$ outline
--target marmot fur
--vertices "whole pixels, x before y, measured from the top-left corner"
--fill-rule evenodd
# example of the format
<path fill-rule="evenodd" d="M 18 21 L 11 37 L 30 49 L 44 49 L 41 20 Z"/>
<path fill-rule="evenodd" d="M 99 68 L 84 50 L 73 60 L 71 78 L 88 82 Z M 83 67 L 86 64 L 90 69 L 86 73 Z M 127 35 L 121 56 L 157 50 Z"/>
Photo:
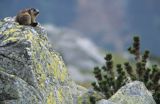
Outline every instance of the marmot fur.
<path fill-rule="evenodd" d="M 15 21 L 19 23 L 21 25 L 29 25 L 34 27 L 38 25 L 38 24 L 35 20 L 39 13 L 39 10 L 32 8 L 28 8 L 30 9 L 24 9 L 19 12 L 16 17 Z"/>

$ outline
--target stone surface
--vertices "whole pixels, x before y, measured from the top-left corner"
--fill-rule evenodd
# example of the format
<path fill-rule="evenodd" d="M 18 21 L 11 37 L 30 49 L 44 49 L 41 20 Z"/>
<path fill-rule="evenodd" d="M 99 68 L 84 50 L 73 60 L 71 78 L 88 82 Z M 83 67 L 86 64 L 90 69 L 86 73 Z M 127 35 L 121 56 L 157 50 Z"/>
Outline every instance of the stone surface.
<path fill-rule="evenodd" d="M 134 82 L 128 84 L 119 89 L 108 101 L 106 99 L 106 103 L 105 102 L 105 100 L 101 100 L 100 103 L 97 104 L 100 104 L 111 104 L 107 102 L 109 101 L 113 102 L 113 104 L 156 104 L 151 94 L 147 89 L 143 83 L 138 81 L 134 81 Z"/>
<path fill-rule="evenodd" d="M 117 104 L 119 103 L 114 103 L 110 101 L 102 99 L 103 100 L 98 101 L 97 104 Z"/>
<path fill-rule="evenodd" d="M 78 96 L 80 96 L 85 90 L 84 88 L 75 84 L 70 78 L 67 70 L 60 55 L 52 49 L 50 44 L 47 38 L 47 34 L 44 28 L 40 26 L 40 25 L 34 28 L 30 26 L 24 26 L 17 24 L 19 23 L 14 22 L 14 18 L 9 17 L 0 21 L 0 104 L 76 104 Z"/>

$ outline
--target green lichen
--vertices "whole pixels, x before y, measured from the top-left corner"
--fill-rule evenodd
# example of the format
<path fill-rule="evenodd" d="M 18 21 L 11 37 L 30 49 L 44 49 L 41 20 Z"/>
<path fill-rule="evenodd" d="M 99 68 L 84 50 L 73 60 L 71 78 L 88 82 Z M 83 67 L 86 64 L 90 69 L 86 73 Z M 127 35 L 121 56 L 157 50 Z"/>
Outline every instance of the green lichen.
<path fill-rule="evenodd" d="M 5 71 L 5 69 L 1 67 L 0 66 L 0 71 Z"/>
<path fill-rule="evenodd" d="M 56 104 L 56 102 L 54 98 L 53 92 L 50 92 L 48 97 L 47 98 L 47 104 Z"/>
<path fill-rule="evenodd" d="M 61 104 L 64 100 L 63 97 L 63 93 L 62 89 L 58 89 L 57 94 L 58 100 Z"/>
<path fill-rule="evenodd" d="M 23 101 L 27 101 L 24 103 L 32 104 L 33 102 L 37 104 L 55 104 L 58 102 L 62 104 L 68 103 L 69 104 L 73 104 L 73 97 L 78 97 L 79 93 L 76 88 L 77 87 L 75 83 L 69 78 L 67 69 L 62 59 L 51 47 L 49 43 L 47 38 L 44 36 L 43 28 L 39 27 L 34 28 L 29 26 L 25 26 L 19 25 L 13 22 L 9 22 L 5 23 L 2 23 L 2 27 L 0 23 L 0 34 L 4 38 L 1 38 L 1 45 L 5 46 L 3 48 L 4 52 L 6 52 L 5 55 L 10 57 L 1 56 L 5 59 L 4 60 L 0 60 L 5 68 L 7 68 L 8 69 L 3 70 L 0 65 L 0 70 L 6 72 L 11 72 L 8 74 L 14 75 L 23 82 L 25 83 L 25 86 L 20 86 L 24 88 L 17 90 L 21 90 L 23 91 L 19 94 L 23 94 L 25 88 L 27 87 L 30 91 L 26 92 L 29 96 L 28 98 L 28 95 L 26 100 L 26 95 L 19 95 L 24 97 L 18 99 L 18 100 L 15 100 L 16 104 L 22 104 Z M 72 92 L 72 87 L 74 90 L 74 92 Z M 17 43 L 13 45 L 12 43 Z M 23 100 L 22 103 L 20 100 Z"/>

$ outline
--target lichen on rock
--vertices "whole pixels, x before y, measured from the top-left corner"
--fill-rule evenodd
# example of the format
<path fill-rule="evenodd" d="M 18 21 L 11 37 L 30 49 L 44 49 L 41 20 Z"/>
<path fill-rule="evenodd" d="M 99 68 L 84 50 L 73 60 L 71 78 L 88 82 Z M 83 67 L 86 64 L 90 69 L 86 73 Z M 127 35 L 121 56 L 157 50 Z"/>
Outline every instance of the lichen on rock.
<path fill-rule="evenodd" d="M 42 26 L 38 25 L 37 27 L 25 26 L 19 25 L 18 23 L 14 22 L 14 18 L 8 17 L 0 21 L 0 104 L 90 104 L 90 95 L 93 95 L 97 97 L 102 97 L 101 94 L 94 92 L 87 91 L 86 89 L 74 83 L 70 77 L 61 56 L 55 51 L 52 48 L 47 38 L 47 32 Z M 98 104 L 156 104 L 150 92 L 146 88 L 142 82 L 135 81 L 124 86 L 108 100 L 101 100 L 96 103 Z"/>
<path fill-rule="evenodd" d="M 83 88 L 79 89 L 79 86 L 74 83 L 70 78 L 67 70 L 61 56 L 56 52 L 52 48 L 47 38 L 47 33 L 44 28 L 40 26 L 40 25 L 36 27 L 26 26 L 19 25 L 18 23 L 14 22 L 14 18 L 9 17 L 0 21 L 0 103 L 9 104 L 72 104 L 76 102 L 76 98 L 83 93 L 84 89 Z"/>

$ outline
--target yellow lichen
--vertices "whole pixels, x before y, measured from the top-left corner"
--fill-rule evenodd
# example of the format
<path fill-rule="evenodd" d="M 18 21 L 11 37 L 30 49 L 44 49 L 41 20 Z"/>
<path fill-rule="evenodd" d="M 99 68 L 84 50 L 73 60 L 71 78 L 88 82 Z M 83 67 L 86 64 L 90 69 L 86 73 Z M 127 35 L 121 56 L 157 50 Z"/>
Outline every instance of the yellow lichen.
<path fill-rule="evenodd" d="M 50 92 L 49 96 L 47 98 L 47 104 L 56 104 L 56 101 L 55 100 L 52 92 Z"/>
<path fill-rule="evenodd" d="M 20 29 L 10 28 L 12 29 L 8 29 L 8 30 L 3 32 L 4 35 L 9 35 L 10 33 L 14 33 L 18 31 Z"/>
<path fill-rule="evenodd" d="M 41 74 L 41 76 L 39 82 L 41 87 L 44 88 L 45 88 L 46 75 L 45 74 Z"/>
<path fill-rule="evenodd" d="M 36 65 L 36 70 L 35 70 L 38 81 L 39 85 L 41 88 L 45 88 L 45 82 L 47 77 L 46 76 L 41 64 L 39 63 L 35 63 Z"/>
<path fill-rule="evenodd" d="M 14 37 L 10 37 L 12 38 L 9 38 L 3 41 L 3 43 L 13 42 L 17 42 L 18 40 L 18 39 Z"/>
<path fill-rule="evenodd" d="M 57 92 L 58 101 L 61 103 L 63 102 L 63 95 L 62 91 L 63 93 L 62 89 L 59 89 Z"/>
<path fill-rule="evenodd" d="M 11 33 L 13 33 L 17 31 L 18 30 L 20 29 L 16 28 L 18 29 L 13 28 L 15 29 L 10 28 L 12 29 L 7 30 Z"/>
<path fill-rule="evenodd" d="M 60 80 L 60 81 L 64 82 L 65 78 L 66 80 L 67 75 L 67 71 L 65 67 L 64 68 L 64 64 L 62 60 L 60 60 L 60 58 L 56 55 L 54 54 L 53 58 L 54 60 L 52 64 L 51 65 L 54 72 L 55 79 L 56 78 Z M 57 70 L 58 69 L 60 70 Z"/>
<path fill-rule="evenodd" d="M 32 70 L 33 68 L 34 77 L 38 85 L 36 88 L 42 93 L 44 94 L 45 98 L 44 98 L 46 102 L 43 103 L 51 104 L 55 104 L 58 102 L 61 104 L 65 104 L 66 99 L 67 98 L 71 98 L 71 99 L 67 99 L 70 100 L 66 102 L 71 102 L 70 104 L 72 104 L 73 99 L 72 101 L 72 96 L 71 92 L 67 90 L 62 87 L 64 84 L 62 83 L 66 81 L 65 85 L 67 85 L 68 73 L 66 68 L 61 58 L 57 53 L 47 48 L 51 46 L 48 46 L 48 43 L 49 44 L 47 39 L 44 37 L 43 39 L 43 34 L 34 33 L 32 33 L 36 31 L 32 31 L 29 27 L 27 30 L 27 28 L 22 31 L 22 30 L 19 28 L 23 26 L 18 26 L 5 30 L 7 31 L 0 31 L 0 34 L 4 35 L 5 39 L 3 42 L 5 43 L 10 42 L 17 42 L 15 41 L 22 42 L 20 41 L 25 42 L 23 41 L 31 42 L 31 47 L 26 47 L 29 48 L 29 53 L 31 54 Z M 54 93 L 53 88 L 55 88 L 56 86 L 56 89 L 58 85 L 58 88 Z M 0 68 L 0 72 L 4 70 Z M 38 104 L 38 99 L 37 102 Z M 60 89 L 59 87 L 60 85 Z"/>

